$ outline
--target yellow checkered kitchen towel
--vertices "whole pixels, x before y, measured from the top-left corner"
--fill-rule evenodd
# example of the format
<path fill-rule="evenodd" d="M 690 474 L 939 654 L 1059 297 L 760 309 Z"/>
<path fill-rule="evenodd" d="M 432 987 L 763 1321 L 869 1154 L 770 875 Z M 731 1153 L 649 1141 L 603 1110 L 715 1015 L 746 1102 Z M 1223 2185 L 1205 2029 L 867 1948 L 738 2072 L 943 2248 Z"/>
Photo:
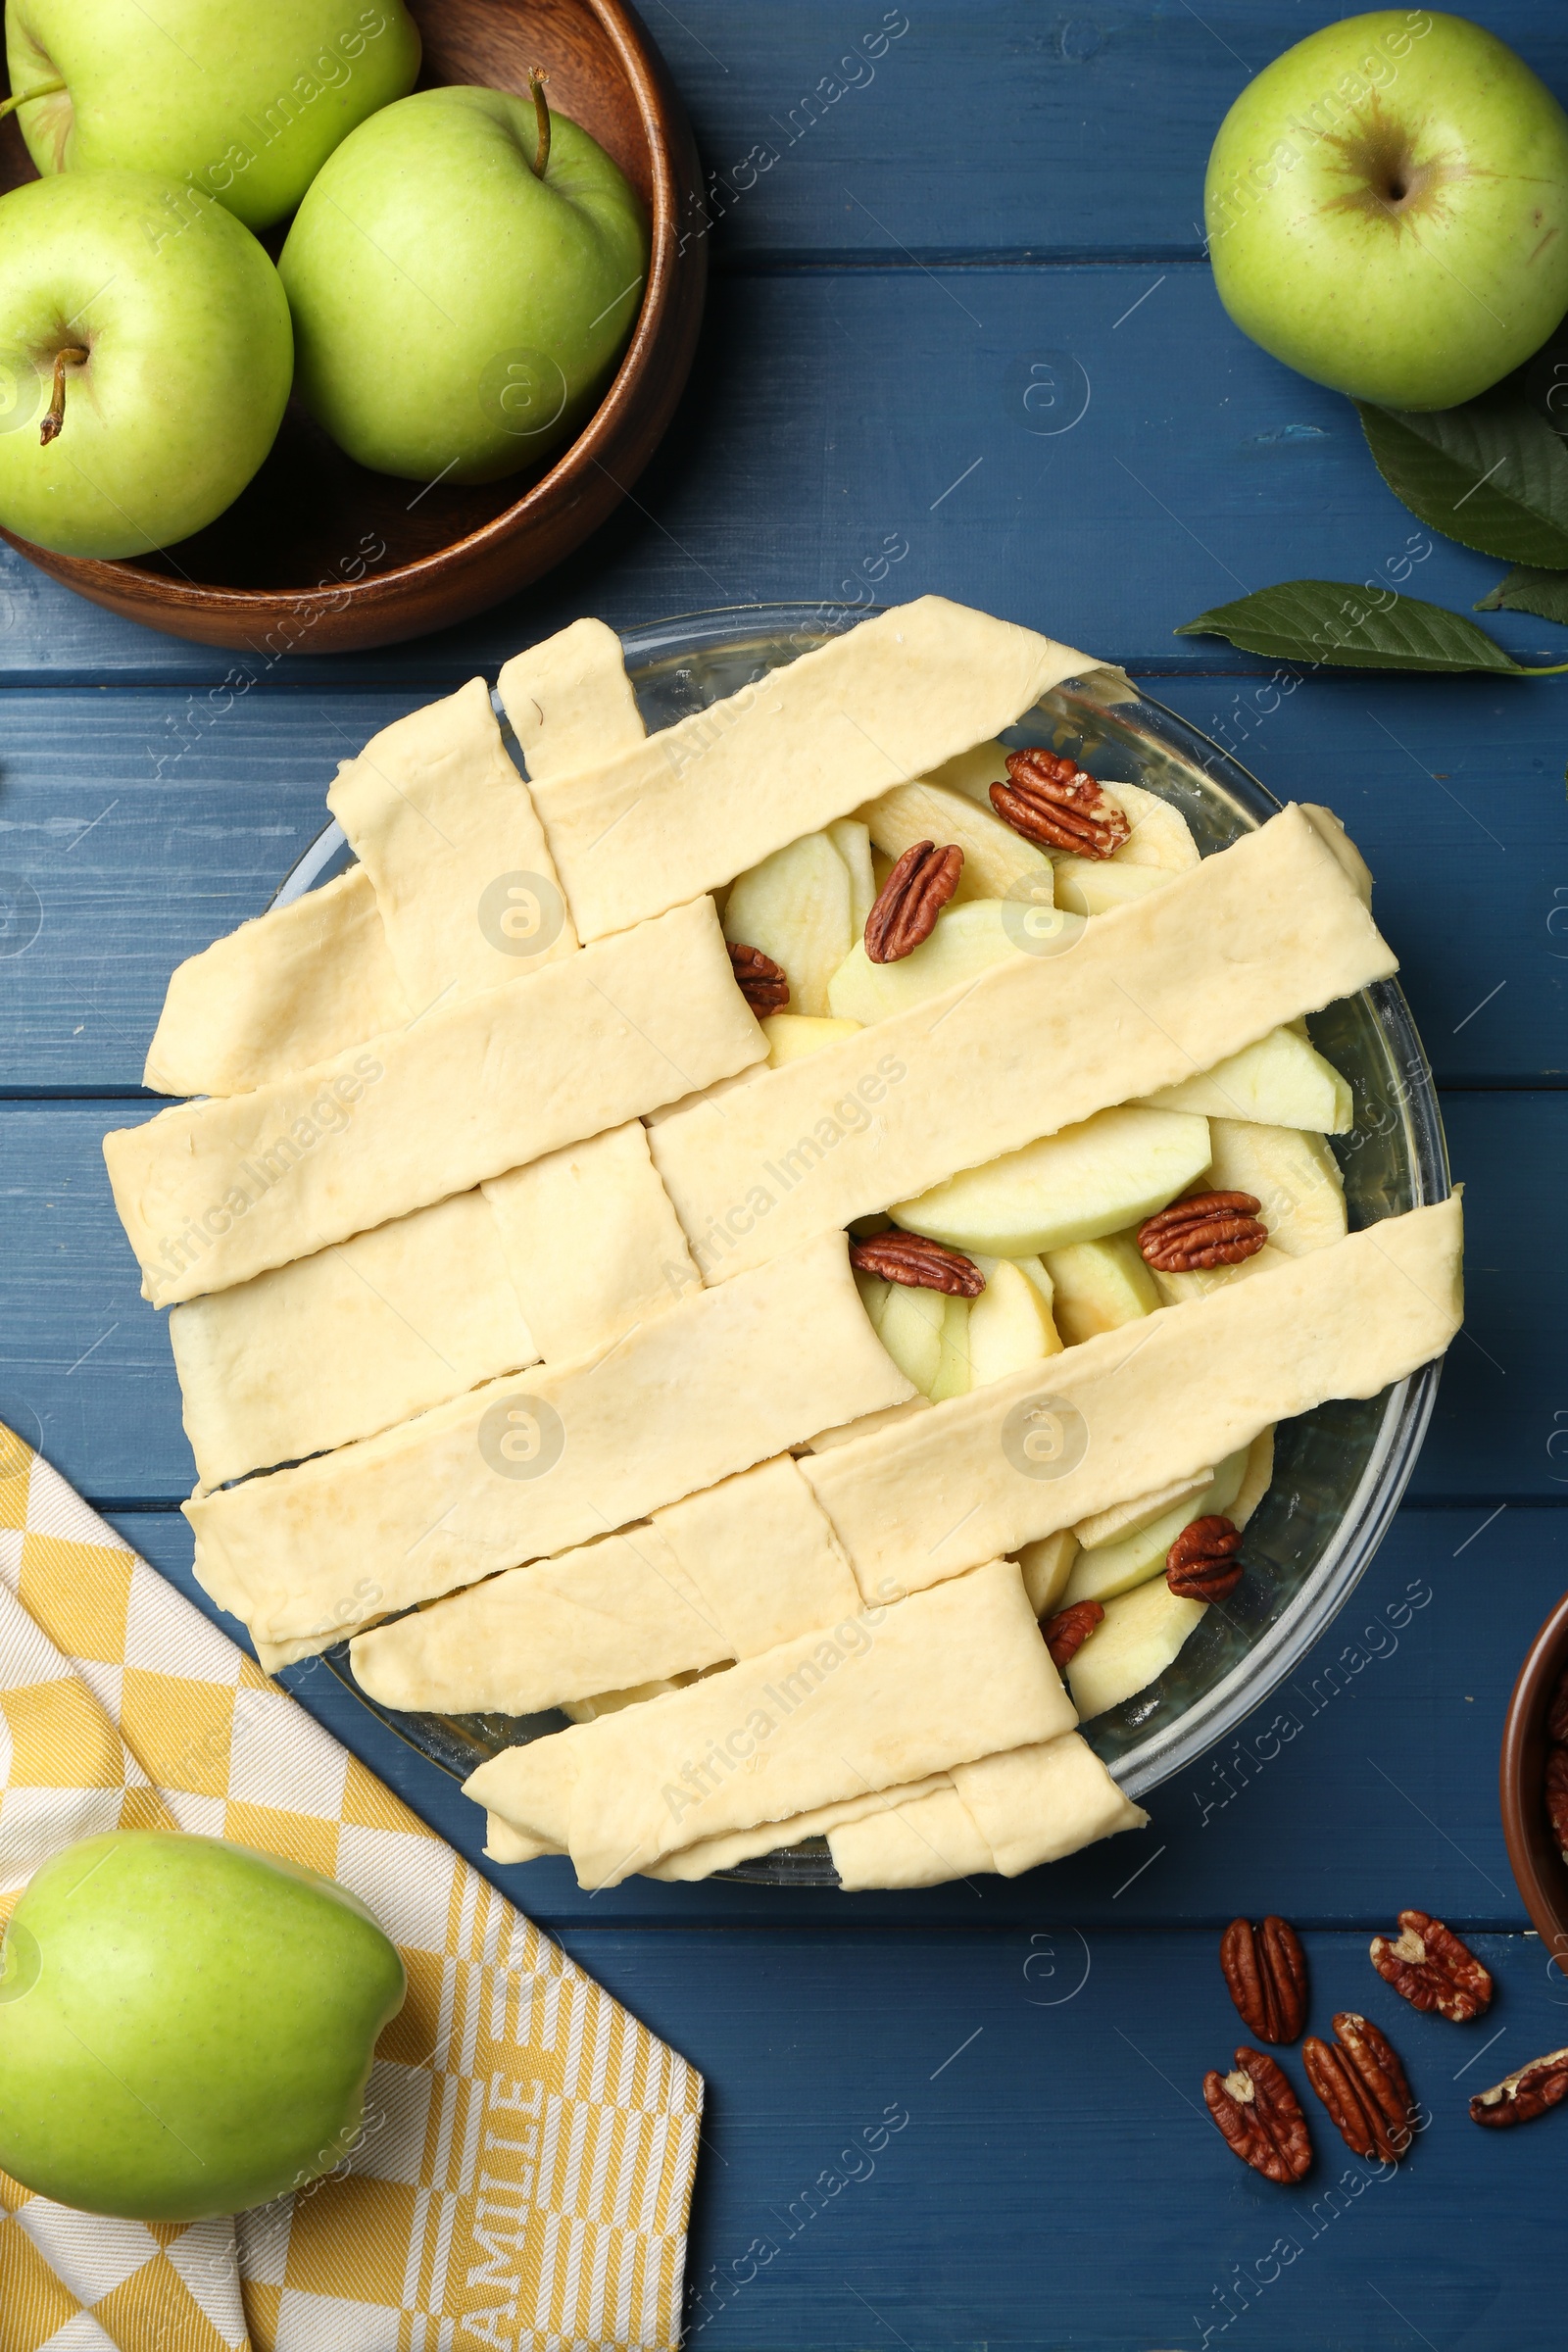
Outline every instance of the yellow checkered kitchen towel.
<path fill-rule="evenodd" d="M 0 1426 L 0 1923 L 40 1862 L 70 1841 L 116 1827 L 157 1827 L 229 1838 L 330 1873 L 368 1903 L 401 1948 L 410 1997 L 379 2042 L 361 2146 L 338 2173 L 237 2222 L 146 2226 L 84 2216 L 34 2196 L 0 2173 L 0 2352 L 412 2352 L 674 2345 L 702 2101 L 702 2079 L 571 1963 L 109 1529 L 32 1450 Z"/>

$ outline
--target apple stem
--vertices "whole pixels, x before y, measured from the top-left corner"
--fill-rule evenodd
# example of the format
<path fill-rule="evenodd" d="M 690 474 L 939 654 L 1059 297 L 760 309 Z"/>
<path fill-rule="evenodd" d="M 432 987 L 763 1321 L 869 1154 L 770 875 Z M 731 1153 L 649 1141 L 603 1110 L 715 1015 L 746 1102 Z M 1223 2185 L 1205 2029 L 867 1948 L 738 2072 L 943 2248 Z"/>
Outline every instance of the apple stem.
<path fill-rule="evenodd" d="M 552 139 L 552 119 L 544 91 L 545 76 L 537 67 L 529 70 L 529 87 L 535 109 L 538 127 L 538 141 L 532 169 L 536 178 L 544 179 L 550 156 Z"/>
<path fill-rule="evenodd" d="M 41 97 L 64 91 L 68 85 L 64 79 L 56 79 L 39 85 L 33 89 L 8 97 L 0 102 L 0 121 L 22 106 Z"/>
<path fill-rule="evenodd" d="M 65 371 L 68 366 L 78 367 L 86 365 L 90 353 L 83 347 L 65 347 L 58 352 L 54 362 L 52 394 L 49 408 L 40 425 L 40 444 L 48 446 L 61 432 L 64 419 L 66 380 Z"/>

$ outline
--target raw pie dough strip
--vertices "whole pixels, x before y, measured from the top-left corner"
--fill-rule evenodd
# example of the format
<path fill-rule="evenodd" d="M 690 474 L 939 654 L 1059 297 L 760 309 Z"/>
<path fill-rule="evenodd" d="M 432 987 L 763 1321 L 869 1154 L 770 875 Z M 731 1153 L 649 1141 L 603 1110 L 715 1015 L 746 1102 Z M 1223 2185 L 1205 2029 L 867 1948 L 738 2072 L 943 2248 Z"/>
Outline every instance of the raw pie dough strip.
<path fill-rule="evenodd" d="M 527 1561 L 584 1544 L 800 1443 L 821 1424 L 912 1393 L 866 1321 L 841 1234 L 833 1234 L 761 1270 L 748 1282 L 697 1293 L 594 1357 L 529 1374 L 525 1390 L 498 1381 L 399 1428 L 318 1459 L 186 1504 L 197 1538 L 197 1573 L 205 1588 L 271 1648 L 304 1655 L 391 1613 Z"/>
<path fill-rule="evenodd" d="M 351 1655 L 356 1679 L 372 1699 L 398 1709 L 451 1714 L 490 1711 L 524 1717 L 574 1699 L 709 1666 L 736 1655 L 732 1639 L 659 1529 L 645 1521 L 623 1532 L 489 1579 L 355 1639 Z"/>
<path fill-rule="evenodd" d="M 585 1354 L 672 1304 L 701 1282 L 666 1196 L 652 1167 L 641 1122 L 632 1122 L 239 1285 L 175 1306 L 170 1325 L 187 1430 L 204 1489 L 368 1437 L 507 1372 Z"/>
<path fill-rule="evenodd" d="M 1050 639 L 932 596 L 873 618 L 614 758 L 574 773 L 538 776 L 533 794 L 579 934 L 596 939 L 728 881 L 768 855 L 1010 724 L 1061 680 L 1101 666 Z M 511 712 L 514 688 L 503 672 L 502 690 Z"/>
<path fill-rule="evenodd" d="M 357 758 L 342 764 L 325 800 L 371 881 L 391 957 L 408 1001 L 417 1013 L 521 978 L 575 951 L 577 943 L 527 786 L 506 752 L 484 679 L 474 678 L 454 695 L 416 710 L 375 735 Z"/>
<path fill-rule="evenodd" d="M 465 1784 L 466 1793 L 526 1835 L 558 1836 L 564 1798 L 565 1842 L 584 1887 L 609 1886 L 697 1839 L 803 1814 L 840 1798 L 897 1786 L 999 1750 L 1032 1744 L 1073 1728 L 1074 1713 L 1040 1639 L 1015 1564 L 1002 1559 L 911 1599 L 806 1635 L 683 1690 L 503 1754 L 485 1764 Z M 545 1751 L 573 1749 L 569 1762 Z"/>
<path fill-rule="evenodd" d="M 432 1011 L 415 1026 L 246 1096 L 181 1105 L 105 1139 L 105 1155 L 122 1220 L 144 1270 L 146 1294 L 159 1305 L 222 1288 L 459 1192 L 764 1056 L 766 1043 L 736 985 L 712 902 L 705 898 L 530 976 Z"/>
<path fill-rule="evenodd" d="M 329 1449 L 392 1426 L 469 1388 L 536 1362 L 539 1352 L 519 1305 L 494 1218 L 480 1192 L 463 1193 L 230 1289 L 175 1306 L 170 1316 L 170 1336 L 182 1394 L 184 1424 L 204 1488 Z"/>
<path fill-rule="evenodd" d="M 935 1886 L 979 1870 L 1014 1877 L 1121 1831 L 1147 1826 L 1148 1813 L 1125 1796 L 1103 1764 L 1077 1733 L 1069 1732 L 1050 1741 L 996 1754 L 950 1768 L 951 1792 L 894 1793 L 898 1803 L 866 1811 L 828 1832 L 829 1848 L 844 1890 Z"/>
<path fill-rule="evenodd" d="M 358 866 L 303 897 L 243 923 L 174 969 L 144 1067 L 144 1086 L 164 1095 L 222 1097 L 246 1093 L 297 1070 L 324 1062 L 361 1040 L 375 1037 L 407 1021 L 412 1014 L 389 952 L 369 875 Z"/>
<path fill-rule="evenodd" d="M 356 1638 L 351 1649 L 354 1672 L 364 1689 L 380 1703 L 411 1711 L 529 1713 L 764 1651 L 797 1633 L 859 1612 L 864 1603 L 829 1523 L 788 1454 L 659 1511 L 651 1521 L 548 1560 L 507 1572 Z"/>
<path fill-rule="evenodd" d="M 603 621 L 584 617 L 551 638 L 513 657 L 501 669 L 497 685 L 511 725 L 525 759 L 530 783 L 591 767 L 637 746 L 646 733 L 616 635 Z"/>
<path fill-rule="evenodd" d="M 933 1408 L 930 1414 L 801 1461 L 802 1474 L 831 1519 L 863 1592 L 876 1592 L 885 1578 L 913 1591 L 1191 1474 L 1249 1444 L 1268 1425 L 1305 1412 L 1332 1397 L 1371 1397 L 1443 1352 L 1460 1326 L 1461 1210 L 1455 1197 L 1383 1221 L 1302 1258 L 1288 1259 L 1267 1273 L 1083 1342 L 1048 1362 Z"/>
<path fill-rule="evenodd" d="M 915 1195 L 948 1176 L 1213 1065 L 1277 1025 L 1392 975 L 1397 964 L 1341 865 L 1304 813 L 1295 807 L 1144 899 L 1090 920 L 1071 951 L 1053 956 L 1018 955 L 941 996 L 792 1064 L 763 1072 L 717 1103 L 667 1116 L 651 1129 L 652 1153 L 707 1281 L 721 1281 L 801 1239 Z"/>
<path fill-rule="evenodd" d="M 143 1083 L 157 1092 L 176 1096 L 237 1094 L 318 1063 L 410 1018 L 416 1007 L 406 1000 L 388 944 L 369 872 L 359 865 L 319 889 L 251 920 L 175 968 L 148 1056 Z M 533 775 L 609 757 L 640 740 L 643 732 L 616 637 L 602 624 L 584 620 L 515 658 L 507 669 L 527 692 L 518 705 L 528 723 L 517 730 Z M 494 858 L 484 879 L 507 868 Z"/>
<path fill-rule="evenodd" d="M 646 1129 L 635 1119 L 487 1182 L 483 1188 L 526 1320 L 547 1363 L 584 1354 L 635 1325 L 664 1312 L 702 1283 L 672 1205 L 651 1161 Z"/>

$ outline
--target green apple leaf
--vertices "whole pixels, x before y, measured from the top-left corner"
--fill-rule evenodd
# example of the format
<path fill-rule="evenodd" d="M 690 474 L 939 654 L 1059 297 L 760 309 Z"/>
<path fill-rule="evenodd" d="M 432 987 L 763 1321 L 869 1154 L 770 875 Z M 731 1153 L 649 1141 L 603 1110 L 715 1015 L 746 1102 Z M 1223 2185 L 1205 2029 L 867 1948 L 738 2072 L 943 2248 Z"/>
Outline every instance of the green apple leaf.
<path fill-rule="evenodd" d="M 1472 609 L 1479 611 L 1508 610 L 1525 612 L 1568 626 L 1568 571 L 1517 566 Z"/>
<path fill-rule="evenodd" d="M 1538 410 L 1513 386 L 1503 385 L 1456 409 L 1426 413 L 1397 412 L 1356 403 L 1372 457 L 1389 487 L 1424 523 L 1462 544 L 1518 564 L 1554 569 L 1568 567 L 1568 450 Z"/>
<path fill-rule="evenodd" d="M 1312 664 L 1428 672 L 1489 671 L 1519 676 L 1558 674 L 1567 664 L 1533 669 L 1517 662 L 1473 621 L 1442 608 L 1388 592 L 1388 601 L 1379 605 L 1354 583 L 1303 580 L 1280 584 L 1214 609 L 1180 626 L 1174 634 L 1218 634 L 1248 653 Z"/>

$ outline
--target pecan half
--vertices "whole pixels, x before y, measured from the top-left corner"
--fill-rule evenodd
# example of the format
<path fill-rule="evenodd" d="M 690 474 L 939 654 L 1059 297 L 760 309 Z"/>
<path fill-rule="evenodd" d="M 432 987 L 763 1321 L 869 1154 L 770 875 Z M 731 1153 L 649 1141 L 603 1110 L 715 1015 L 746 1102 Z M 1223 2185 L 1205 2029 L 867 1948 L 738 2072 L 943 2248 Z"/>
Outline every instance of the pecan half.
<path fill-rule="evenodd" d="M 1557 1744 L 1568 1744 L 1568 1669 L 1565 1669 L 1555 1685 L 1546 1719 L 1546 1737 Z"/>
<path fill-rule="evenodd" d="M 1070 1606 L 1043 1622 L 1041 1630 L 1048 1651 L 1058 1672 L 1064 1670 L 1104 1617 L 1104 1609 L 1099 1601 L 1085 1600 Z"/>
<path fill-rule="evenodd" d="M 1472 2097 L 1468 2105 L 1472 2121 L 1493 2128 L 1506 2128 L 1536 2119 L 1568 2096 L 1568 2049 L 1559 2049 L 1531 2062 L 1491 2088 Z"/>
<path fill-rule="evenodd" d="M 1179 1273 L 1241 1262 L 1256 1253 L 1266 1243 L 1269 1231 L 1258 1215 L 1260 1201 L 1246 1193 L 1214 1191 L 1181 1199 L 1143 1222 L 1138 1231 L 1138 1245 L 1145 1261 L 1158 1272 Z"/>
<path fill-rule="evenodd" d="M 1568 1748 L 1553 1746 L 1548 1755 L 1544 1786 L 1546 1811 L 1555 1840 L 1564 1860 L 1568 1862 Z"/>
<path fill-rule="evenodd" d="M 1264 2053 L 1244 2047 L 1236 2050 L 1236 2071 L 1224 2077 L 1212 2069 L 1204 2078 L 1203 2096 L 1210 2113 L 1233 2151 L 1253 2170 L 1283 2185 L 1303 2179 L 1313 2159 L 1307 2123 L 1292 2086 L 1275 2061 Z"/>
<path fill-rule="evenodd" d="M 1242 1534 L 1227 1517 L 1210 1513 L 1192 1522 L 1176 1537 L 1167 1553 L 1166 1580 L 1172 1594 L 1212 1602 L 1224 1599 L 1235 1590 L 1245 1570 L 1239 1555 Z"/>
<path fill-rule="evenodd" d="M 940 848 L 927 840 L 913 845 L 897 859 L 868 914 L 863 933 L 867 958 L 878 964 L 905 958 L 930 936 L 941 912 L 953 897 L 962 872 L 963 851 L 954 844 Z"/>
<path fill-rule="evenodd" d="M 760 950 L 745 944 L 729 943 L 728 952 L 735 978 L 754 1015 L 760 1017 L 782 1010 L 789 1002 L 790 991 L 787 977 L 782 967 Z"/>
<path fill-rule="evenodd" d="M 850 1259 L 856 1270 L 909 1287 L 927 1289 L 965 1298 L 977 1298 L 986 1288 L 985 1276 L 969 1257 L 946 1245 L 904 1230 L 893 1230 L 850 1243 Z"/>
<path fill-rule="evenodd" d="M 1396 2162 L 1412 2146 L 1416 2108 L 1400 2061 L 1377 2026 L 1359 2014 L 1339 2012 L 1333 2021 L 1336 2044 L 1309 2035 L 1301 2047 L 1307 2079 L 1348 2146 L 1363 2158 Z"/>
<path fill-rule="evenodd" d="M 1414 1908 L 1398 1913 L 1399 1936 L 1391 1939 L 1381 1936 L 1373 1937 L 1369 1954 L 1380 1976 L 1418 2010 L 1437 2013 L 1456 2023 L 1468 2022 L 1488 2008 L 1494 1989 L 1490 1973 L 1445 1924 Z"/>
<path fill-rule="evenodd" d="M 990 785 L 989 797 L 996 813 L 1024 837 L 1045 848 L 1096 859 L 1106 859 L 1130 838 L 1131 827 L 1125 813 L 1105 795 L 1098 781 L 1069 759 L 1048 751 L 1031 749 L 1009 753 L 1004 760 L 1008 782 Z"/>
<path fill-rule="evenodd" d="M 1257 1930 L 1245 1918 L 1236 1918 L 1225 1931 L 1220 1947 L 1220 1964 L 1233 2001 L 1247 2026 L 1260 2038 L 1271 2043 L 1294 2042 L 1301 2033 L 1306 2014 L 1307 1975 L 1304 1951 L 1293 1927 L 1278 1915 L 1268 1915 Z"/>

